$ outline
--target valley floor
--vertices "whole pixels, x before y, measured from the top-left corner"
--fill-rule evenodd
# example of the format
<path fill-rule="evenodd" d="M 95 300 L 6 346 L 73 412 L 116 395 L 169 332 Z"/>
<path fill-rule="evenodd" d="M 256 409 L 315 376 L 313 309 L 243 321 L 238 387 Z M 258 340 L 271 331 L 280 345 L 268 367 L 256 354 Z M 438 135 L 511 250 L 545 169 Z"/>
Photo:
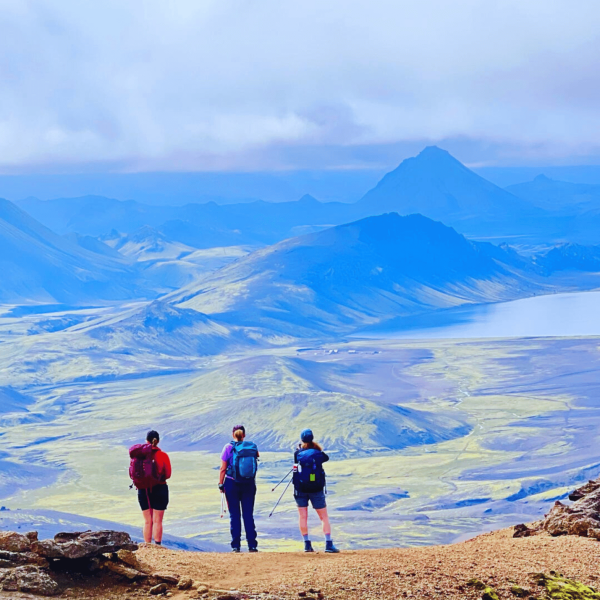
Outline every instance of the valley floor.
<path fill-rule="evenodd" d="M 553 538 L 545 534 L 528 538 L 512 539 L 512 528 L 484 535 L 459 544 L 405 549 L 368 550 L 343 552 L 339 555 L 265 552 L 256 554 L 192 553 L 145 546 L 138 551 L 138 556 L 160 571 L 189 577 L 209 588 L 208 598 L 224 596 L 234 590 L 259 597 L 288 599 L 317 596 L 319 590 L 325 599 L 354 599 L 409 598 L 420 599 L 437 598 L 452 599 L 481 598 L 482 592 L 466 584 L 474 577 L 495 588 L 500 599 L 516 597 L 509 591 L 516 584 L 531 591 L 535 597 L 543 592 L 531 578 L 534 573 L 555 571 L 592 587 L 599 580 L 600 543 L 585 538 L 568 536 Z M 147 596 L 148 590 L 136 585 L 108 589 L 96 584 L 86 590 L 72 589 L 66 597 L 123 600 Z M 172 600 L 181 600 L 198 597 L 196 590 L 181 592 L 173 589 Z"/>

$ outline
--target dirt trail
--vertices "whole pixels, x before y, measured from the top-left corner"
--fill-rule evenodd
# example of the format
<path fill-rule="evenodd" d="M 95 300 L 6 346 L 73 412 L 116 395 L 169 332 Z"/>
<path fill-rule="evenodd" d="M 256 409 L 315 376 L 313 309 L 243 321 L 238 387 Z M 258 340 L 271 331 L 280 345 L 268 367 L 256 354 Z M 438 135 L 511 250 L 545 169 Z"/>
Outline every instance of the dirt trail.
<path fill-rule="evenodd" d="M 157 569 L 182 576 L 186 575 L 212 589 L 241 591 L 257 594 L 266 592 L 284 598 L 299 598 L 299 592 L 308 592 L 311 588 L 321 591 L 326 599 L 360 598 L 365 600 L 387 598 L 480 598 L 482 593 L 465 585 L 470 579 L 477 578 L 495 588 L 501 598 L 513 598 L 510 589 L 515 583 L 535 591 L 530 573 L 556 571 L 590 585 L 596 584 L 599 577 L 600 545 L 598 541 L 569 536 L 554 538 L 544 535 L 514 540 L 510 529 L 480 536 L 470 541 L 448 546 L 345 552 L 338 555 L 293 553 L 266 553 L 234 555 L 209 553 L 203 554 L 179 552 L 153 547 L 144 547 L 137 553 Z"/>
<path fill-rule="evenodd" d="M 590 586 L 600 585 L 600 542 L 587 538 L 568 536 L 553 538 L 546 534 L 517 539 L 512 538 L 513 530 L 509 529 L 483 535 L 469 541 L 449 546 L 438 546 L 404 549 L 349 551 L 336 555 L 268 552 L 254 554 L 198 553 L 169 550 L 163 547 L 142 545 L 136 555 L 159 573 L 190 578 L 198 585 L 205 585 L 210 591 L 202 597 L 209 600 L 229 593 L 233 590 L 266 600 L 283 599 L 322 598 L 326 600 L 379 600 L 395 598 L 459 600 L 481 598 L 483 592 L 466 584 L 475 578 L 494 588 L 500 600 L 514 598 L 510 588 L 516 584 L 531 591 L 536 597 L 544 594 L 531 577 L 533 573 L 556 571 Z M 149 597 L 149 584 L 121 581 L 103 576 L 99 579 L 86 574 L 59 598 L 87 600 L 136 600 Z M 200 597 L 196 590 L 180 591 L 171 587 L 170 600 L 192 600 Z M 0 599 L 31 599 L 32 595 L 0 592 Z"/>

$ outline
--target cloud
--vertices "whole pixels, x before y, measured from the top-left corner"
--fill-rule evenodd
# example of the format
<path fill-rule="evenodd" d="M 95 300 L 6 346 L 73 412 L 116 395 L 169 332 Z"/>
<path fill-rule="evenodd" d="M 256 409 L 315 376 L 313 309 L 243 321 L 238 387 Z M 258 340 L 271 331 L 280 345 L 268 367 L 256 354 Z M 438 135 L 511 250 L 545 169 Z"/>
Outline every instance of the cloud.
<path fill-rule="evenodd" d="M 454 0 L 391 1 L 323 0 L 211 0 L 78 2 L 73 0 L 0 0 L 0 169 L 4 172 L 95 168 L 100 165 L 119 170 L 162 170 L 251 169 L 313 167 L 315 153 L 321 167 L 364 166 L 368 148 L 386 148 L 442 140 L 473 140 L 473 148 L 487 147 L 490 161 L 557 159 L 598 154 L 600 79 L 597 57 L 600 52 L 600 8 L 594 0 L 581 0 L 575 5 L 563 0 Z"/>

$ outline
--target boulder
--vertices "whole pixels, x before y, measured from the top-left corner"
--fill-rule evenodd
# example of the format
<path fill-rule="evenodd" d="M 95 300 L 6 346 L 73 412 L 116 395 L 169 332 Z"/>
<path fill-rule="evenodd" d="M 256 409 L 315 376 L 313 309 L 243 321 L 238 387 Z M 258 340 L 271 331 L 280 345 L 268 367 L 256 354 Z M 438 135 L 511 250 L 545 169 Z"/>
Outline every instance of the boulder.
<path fill-rule="evenodd" d="M 569 500 L 574 502 L 579 500 L 583 498 L 596 490 L 600 489 L 600 480 L 590 480 L 587 484 L 575 490 L 569 494 Z"/>
<path fill-rule="evenodd" d="M 165 583 L 172 585 L 177 585 L 179 582 L 179 578 L 170 574 L 158 572 L 159 573 L 154 573 L 153 576 L 158 580 Z"/>
<path fill-rule="evenodd" d="M 37 566 L 28 565 L 15 568 L 14 572 L 17 582 L 17 587 L 18 591 L 31 593 L 44 596 L 52 596 L 57 594 L 59 590 L 58 582 L 51 578 L 49 574 Z"/>
<path fill-rule="evenodd" d="M 142 561 L 137 557 L 135 553 L 129 550 L 119 550 L 116 554 L 118 559 L 129 566 L 138 571 L 148 574 L 152 573 L 152 567 Z"/>
<path fill-rule="evenodd" d="M 31 550 L 31 541 L 24 535 L 14 532 L 0 532 L 0 551 L 17 552 L 25 552 Z"/>
<path fill-rule="evenodd" d="M 534 530 L 529 528 L 526 524 L 519 524 L 514 527 L 514 532 L 513 537 L 516 538 L 528 537 L 534 534 L 535 532 Z"/>
<path fill-rule="evenodd" d="M 128 533 L 113 531 L 89 531 L 81 533 L 58 533 L 53 540 L 45 540 L 33 542 L 31 546 L 32 551 L 46 558 L 71 559 L 91 558 L 107 553 L 117 552 L 122 549 L 127 550 L 137 550 L 138 546 L 131 539 Z"/>
<path fill-rule="evenodd" d="M 542 528 L 553 536 L 566 535 L 573 535 L 587 537 L 588 529 L 600 528 L 600 512 L 593 510 L 586 510 L 577 504 L 586 502 L 586 497 L 577 502 L 571 507 L 564 505 L 558 500 L 554 505 L 542 523 Z"/>
<path fill-rule="evenodd" d="M 547 531 L 551 536 L 570 535 L 600 539 L 600 479 L 592 481 L 571 493 L 569 497 L 575 500 L 573 504 L 568 506 L 557 500 L 549 513 L 541 521 L 528 525 L 516 525 L 514 537 L 526 537 L 541 531 Z"/>
<path fill-rule="evenodd" d="M 38 541 L 38 533 L 37 531 L 33 531 L 25 534 L 25 535 L 31 543 L 32 542 Z"/>
<path fill-rule="evenodd" d="M 7 569 L 2 569 L 3 574 L 1 580 L 2 585 L 1 588 L 4 591 L 18 591 L 17 576 L 16 578 L 15 569 L 5 570 Z"/>
<path fill-rule="evenodd" d="M 32 564 L 44 567 L 48 567 L 48 562 L 44 558 L 33 552 L 12 552 L 5 550 L 0 550 L 0 568 L 10 568 L 27 564 Z"/>
<path fill-rule="evenodd" d="M 183 577 L 185 578 L 180 579 L 176 587 L 180 590 L 187 590 L 191 588 L 193 584 L 193 583 L 192 579 Z"/>
<path fill-rule="evenodd" d="M 168 590 L 168 586 L 164 583 L 161 583 L 151 588 L 150 587 L 149 593 L 152 595 L 161 595 L 166 594 Z"/>
<path fill-rule="evenodd" d="M 107 569 L 117 574 L 125 577 L 131 580 L 139 579 L 147 577 L 147 575 L 137 570 L 122 563 L 109 560 L 102 564 L 102 566 Z"/>

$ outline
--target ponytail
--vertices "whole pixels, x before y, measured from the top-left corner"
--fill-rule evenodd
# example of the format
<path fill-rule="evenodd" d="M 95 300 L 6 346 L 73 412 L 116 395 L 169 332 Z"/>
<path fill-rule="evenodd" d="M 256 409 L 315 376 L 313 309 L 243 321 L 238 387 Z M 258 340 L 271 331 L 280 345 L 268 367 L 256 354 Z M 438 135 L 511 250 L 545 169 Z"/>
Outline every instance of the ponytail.
<path fill-rule="evenodd" d="M 306 442 L 301 444 L 301 446 L 303 450 L 310 449 L 314 449 L 319 451 L 323 451 L 321 445 L 314 441 L 309 441 L 311 442 Z"/>
<path fill-rule="evenodd" d="M 243 440 L 245 436 L 244 431 L 241 429 L 236 429 L 233 433 L 233 438 L 237 441 L 239 442 Z"/>
<path fill-rule="evenodd" d="M 151 430 L 147 433 L 146 440 L 149 444 L 150 442 L 153 447 L 157 447 L 160 440 L 160 437 L 158 432 L 154 430 Z"/>

